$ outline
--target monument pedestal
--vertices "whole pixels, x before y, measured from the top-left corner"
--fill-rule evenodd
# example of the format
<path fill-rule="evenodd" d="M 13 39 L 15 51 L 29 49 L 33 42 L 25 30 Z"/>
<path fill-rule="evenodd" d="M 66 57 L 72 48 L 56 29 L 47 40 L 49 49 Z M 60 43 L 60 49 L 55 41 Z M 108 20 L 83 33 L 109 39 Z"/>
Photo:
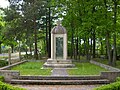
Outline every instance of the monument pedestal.
<path fill-rule="evenodd" d="M 76 65 L 72 64 L 72 61 L 71 60 L 57 59 L 58 60 L 52 59 L 48 59 L 47 61 L 43 66 L 43 67 L 48 68 L 48 67 L 55 68 L 72 68 Z"/>

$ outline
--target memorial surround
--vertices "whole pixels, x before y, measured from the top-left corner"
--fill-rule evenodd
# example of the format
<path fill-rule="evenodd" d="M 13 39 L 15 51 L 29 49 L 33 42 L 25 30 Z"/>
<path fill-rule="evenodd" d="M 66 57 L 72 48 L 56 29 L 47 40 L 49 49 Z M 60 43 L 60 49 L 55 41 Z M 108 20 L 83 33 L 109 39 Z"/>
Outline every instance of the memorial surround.
<path fill-rule="evenodd" d="M 65 68 L 70 67 L 68 68 L 73 67 L 74 67 L 74 64 L 72 64 L 72 61 L 67 59 L 67 32 L 65 28 L 61 25 L 60 21 L 58 21 L 57 24 L 58 25 L 54 27 L 51 32 L 51 58 L 47 59 L 47 62 L 45 62 L 44 67 L 48 67 L 59 68 Z"/>

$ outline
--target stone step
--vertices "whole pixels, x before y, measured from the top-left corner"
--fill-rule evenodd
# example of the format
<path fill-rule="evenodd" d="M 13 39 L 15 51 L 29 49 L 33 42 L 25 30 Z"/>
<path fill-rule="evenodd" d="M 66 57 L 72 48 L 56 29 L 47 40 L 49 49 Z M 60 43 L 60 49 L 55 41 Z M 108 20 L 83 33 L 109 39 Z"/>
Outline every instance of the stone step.
<path fill-rule="evenodd" d="M 45 68 L 49 68 L 47 67 L 54 68 L 72 68 L 76 66 L 73 64 L 62 64 L 58 63 L 54 64 L 53 63 L 49 64 L 47 62 L 42 66 Z"/>
<path fill-rule="evenodd" d="M 109 80 L 105 79 L 95 80 L 20 80 L 12 79 L 11 82 L 11 84 L 26 84 L 31 85 L 29 84 L 36 85 L 86 85 L 99 84 L 106 84 L 110 83 Z"/>
<path fill-rule="evenodd" d="M 91 76 L 19 76 L 19 79 L 22 80 L 93 80 L 106 79 L 98 75 L 95 76 L 95 75 Z"/>

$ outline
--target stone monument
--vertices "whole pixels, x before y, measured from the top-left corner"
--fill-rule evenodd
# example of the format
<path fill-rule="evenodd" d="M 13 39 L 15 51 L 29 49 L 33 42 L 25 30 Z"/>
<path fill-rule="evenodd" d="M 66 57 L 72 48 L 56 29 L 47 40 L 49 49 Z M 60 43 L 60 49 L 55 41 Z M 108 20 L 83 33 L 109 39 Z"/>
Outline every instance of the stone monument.
<path fill-rule="evenodd" d="M 57 24 L 58 25 L 54 27 L 51 32 L 51 58 L 47 60 L 47 61 L 44 65 L 44 67 L 50 67 L 57 68 L 61 68 L 74 67 L 74 64 L 72 64 L 72 61 L 67 59 L 67 33 L 65 28 L 61 25 L 60 21 L 58 21 Z"/>

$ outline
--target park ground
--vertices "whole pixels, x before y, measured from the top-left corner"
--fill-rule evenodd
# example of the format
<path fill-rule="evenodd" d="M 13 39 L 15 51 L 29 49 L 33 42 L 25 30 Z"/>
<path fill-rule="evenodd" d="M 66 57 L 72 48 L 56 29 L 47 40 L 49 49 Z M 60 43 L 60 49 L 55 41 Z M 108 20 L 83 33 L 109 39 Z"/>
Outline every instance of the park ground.
<path fill-rule="evenodd" d="M 93 90 L 93 88 L 100 86 L 102 85 L 17 85 L 20 87 L 26 88 L 28 90 Z"/>

